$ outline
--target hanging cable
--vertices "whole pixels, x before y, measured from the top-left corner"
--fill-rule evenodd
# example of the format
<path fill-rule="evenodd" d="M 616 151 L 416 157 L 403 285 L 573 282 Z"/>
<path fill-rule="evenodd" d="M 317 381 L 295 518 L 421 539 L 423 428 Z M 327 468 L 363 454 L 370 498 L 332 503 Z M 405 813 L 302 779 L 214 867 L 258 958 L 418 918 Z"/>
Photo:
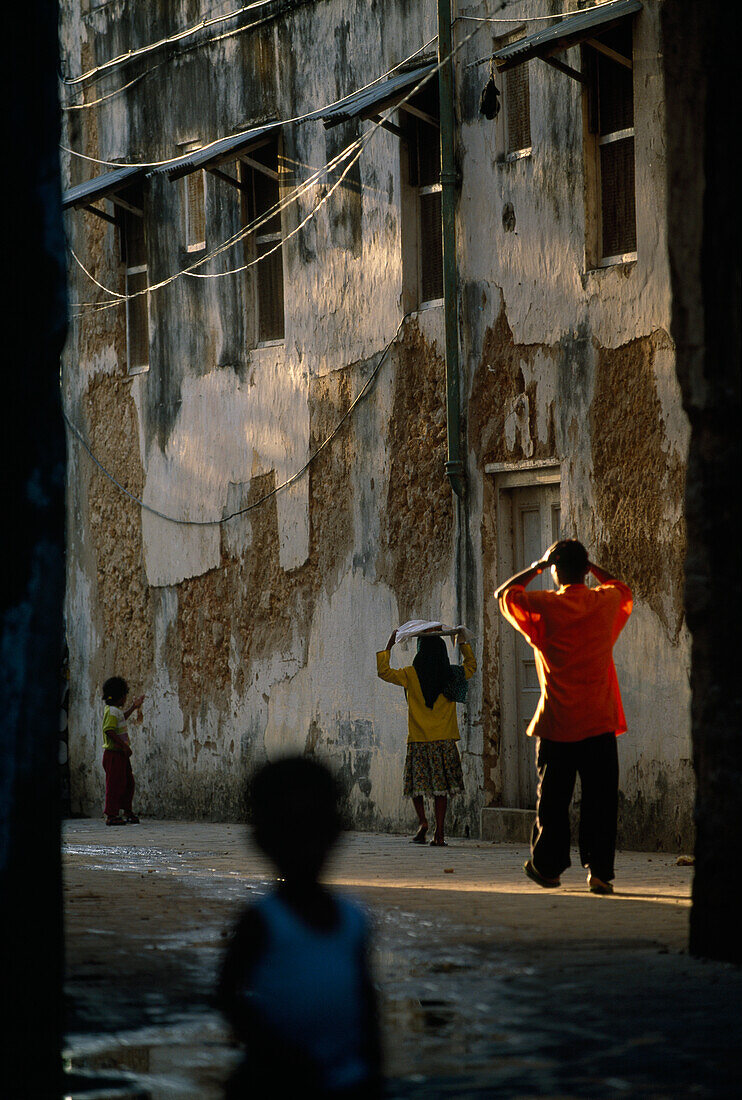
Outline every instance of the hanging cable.
<path fill-rule="evenodd" d="M 402 317 L 393 336 L 384 349 L 377 363 L 366 382 L 330 434 L 311 455 L 307 461 L 296 473 L 249 505 L 234 511 L 225 516 L 211 520 L 187 520 L 171 516 L 149 505 L 132 493 L 115 478 L 97 458 L 81 432 L 74 424 L 63 407 L 62 414 L 67 426 L 83 447 L 93 462 L 110 481 L 129 498 L 144 510 L 164 520 L 178 525 L 215 527 L 255 509 L 293 484 L 307 471 L 316 459 L 336 436 L 353 411 L 369 390 L 380 370 L 391 348 L 396 341 L 405 322 L 411 314 L 412 310 Z"/>
<path fill-rule="evenodd" d="M 62 412 L 66 423 L 98 468 L 128 497 L 143 509 L 169 522 L 192 526 L 211 526 L 218 525 L 252 510 L 291 485 L 303 475 L 316 458 L 335 437 L 346 420 L 368 391 L 407 319 L 415 311 L 410 311 L 402 317 L 393 337 L 386 346 L 371 375 L 332 432 L 310 457 L 301 469 L 281 484 L 250 505 L 215 520 L 185 520 L 173 517 L 147 504 L 124 487 L 98 460 L 82 434 L 73 423 L 63 406 Z M 442 66 L 448 62 L 481 28 L 477 27 L 469 34 L 444 58 L 439 60 L 435 67 L 411 88 L 409 92 L 365 131 L 353 145 L 359 144 L 358 150 L 335 184 L 304 220 L 295 232 L 299 230 L 330 196 L 360 156 L 365 146 L 391 116 L 437 74 Z M 98 307 L 104 309 L 120 304 L 119 301 Z M 502 0 L 501 6 L 505 6 L 506 0 Z"/>
<path fill-rule="evenodd" d="M 229 13 L 201 22 L 174 34 L 112 58 L 75 77 L 60 77 L 60 82 L 69 87 L 73 87 L 104 74 L 119 66 L 126 64 L 165 46 L 184 41 L 188 38 L 206 29 L 267 5 L 272 0 L 254 0 L 252 4 L 245 5 Z M 502 17 L 483 17 L 460 15 L 453 21 L 467 20 L 471 21 L 519 23 L 526 21 L 542 21 L 557 20 L 576 13 L 571 11 L 542 16 Z M 200 48 L 247 31 L 261 25 L 266 19 L 262 19 L 205 40 L 186 49 Z M 579 11 L 587 11 L 603 7 L 613 0 L 604 0 L 604 2 Z M 140 74 L 135 80 L 141 79 L 145 74 Z M 74 105 L 68 109 L 77 109 Z"/>
<path fill-rule="evenodd" d="M 363 143 L 333 185 L 322 197 L 300 223 L 284 237 L 275 243 L 272 247 L 233 272 L 246 270 L 258 264 L 283 247 L 284 243 L 296 236 L 326 203 L 341 184 L 360 156 L 363 148 L 370 138 L 371 130 Z M 92 305 L 88 312 L 93 313 L 101 312 L 116 307 L 129 300 L 159 290 L 175 281 L 184 275 L 190 274 L 190 270 L 183 270 L 152 286 L 119 298 L 113 302 Z M 262 225 L 269 219 L 263 218 Z M 218 274 L 212 277 L 221 277 Z M 78 314 L 74 317 L 83 316 Z M 210 276 L 201 276 L 205 278 Z"/>
<path fill-rule="evenodd" d="M 109 292 L 116 297 L 116 301 L 105 303 L 79 303 L 77 308 L 84 309 L 92 313 L 100 312 L 117 306 L 136 297 L 161 289 L 186 274 L 190 274 L 198 267 L 238 242 L 272 218 L 312 186 L 319 178 L 345 159 L 351 150 L 358 149 L 336 181 L 298 226 L 267 251 L 242 266 L 224 274 L 232 274 L 244 271 L 269 257 L 297 234 L 316 214 L 341 184 L 360 156 L 365 146 L 397 109 L 411 98 L 436 75 L 446 58 L 435 66 L 413 86 L 403 98 L 398 101 L 377 122 L 373 121 L 370 127 L 355 141 L 317 172 L 260 220 L 249 227 L 242 229 L 229 241 L 206 257 L 202 257 L 193 264 L 158 283 L 129 295 L 121 295 L 116 292 Z M 470 39 L 476 34 L 479 28 L 475 28 L 452 52 L 452 56 Z M 211 276 L 200 277 L 222 277 L 219 272 Z M 85 314 L 81 313 L 74 315 L 76 319 Z"/>
<path fill-rule="evenodd" d="M 284 238 L 276 243 L 274 247 L 235 271 L 244 271 L 265 259 L 276 251 L 288 240 L 297 234 L 326 202 L 342 182 L 358 159 L 365 146 L 399 108 L 405 104 L 439 72 L 440 68 L 462 48 L 481 28 L 481 26 L 474 29 L 456 46 L 447 57 L 441 60 L 380 118 L 376 121 L 350 146 L 335 158 L 336 161 L 342 159 L 348 150 L 358 146 L 358 150 L 341 174 L 336 182 L 295 229 Z M 80 303 L 78 308 L 84 308 L 93 313 L 104 311 L 117 306 L 136 297 L 161 289 L 206 262 L 247 235 L 247 230 L 243 229 L 231 241 L 228 246 L 222 246 L 207 257 L 202 257 L 187 269 L 180 271 L 158 283 L 129 295 L 123 295 L 108 291 L 116 296 L 116 301 L 107 303 Z M 328 165 L 319 171 L 326 174 Z M 81 313 L 74 315 L 75 319 L 85 315 Z M 502 0 L 501 6 L 505 6 L 506 0 Z M 255 231 L 252 227 L 249 232 Z"/>
<path fill-rule="evenodd" d="M 99 104 L 128 89 L 153 72 L 157 71 L 169 61 L 165 60 L 161 62 L 134 78 L 127 84 L 93 101 L 75 105 L 62 105 L 62 110 L 72 111 L 85 109 Z M 385 79 L 428 49 L 437 41 L 437 34 L 415 51 L 367 84 L 356 90 L 354 95 L 364 91 Z M 284 124 L 301 122 L 317 113 L 315 109 L 302 116 L 287 120 Z M 342 98 L 324 106 L 320 110 L 329 109 L 342 102 Z M 106 164 L 120 164 L 116 162 L 98 160 L 97 163 Z M 73 150 L 68 149 L 66 151 L 82 157 Z M 93 160 L 96 158 L 85 158 Z"/>
<path fill-rule="evenodd" d="M 129 295 L 122 295 L 103 286 L 89 273 L 76 256 L 76 261 L 91 280 L 118 300 L 110 303 L 76 303 L 75 308 L 88 308 L 92 313 L 116 305 L 136 297 L 163 288 L 182 276 L 192 274 L 195 269 L 221 254 L 270 221 L 310 189 L 316 182 L 339 164 L 365 143 L 363 134 L 323 166 L 312 174 L 308 180 L 296 188 L 252 223 L 242 227 L 238 232 L 207 255 L 200 258 L 187 268 L 179 271 L 158 283 Z M 315 207 L 308 217 L 312 216 L 336 188 L 337 183 Z M 277 243 L 278 247 L 296 233 L 306 222 L 307 218 L 297 229 Z M 339 184 L 344 178 L 347 171 L 338 179 Z M 271 253 L 265 253 L 260 260 Z M 217 275 L 201 277 L 221 277 Z"/>
<path fill-rule="evenodd" d="M 73 86 L 99 75 L 113 68 L 127 63 L 167 45 L 182 41 L 191 36 L 209 27 L 236 17 L 247 12 L 267 5 L 272 0 L 254 0 L 254 2 L 224 15 L 215 17 L 210 20 L 203 20 L 199 23 L 174 34 L 117 56 L 73 78 L 61 77 L 61 82 L 69 86 Z M 247 30 L 256 24 L 252 24 L 238 30 Z"/>
<path fill-rule="evenodd" d="M 616 0 L 603 0 L 603 2 L 580 9 L 542 16 L 525 14 L 518 17 L 510 17 L 492 16 L 484 17 L 468 15 L 458 15 L 452 22 L 471 21 L 483 23 L 514 23 L 522 25 L 527 22 L 561 20 L 572 15 L 583 14 L 613 4 Z"/>

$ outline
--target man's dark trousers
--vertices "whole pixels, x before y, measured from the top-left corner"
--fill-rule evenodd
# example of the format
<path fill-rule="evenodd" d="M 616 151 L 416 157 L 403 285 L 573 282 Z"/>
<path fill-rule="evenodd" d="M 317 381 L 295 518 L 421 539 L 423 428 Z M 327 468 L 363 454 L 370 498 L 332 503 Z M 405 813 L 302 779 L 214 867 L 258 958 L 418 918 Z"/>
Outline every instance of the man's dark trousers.
<path fill-rule="evenodd" d="M 537 747 L 538 792 L 536 821 L 533 829 L 531 847 L 533 865 L 540 874 L 548 878 L 557 878 L 570 864 L 570 833 L 569 810 L 577 774 L 581 780 L 581 807 L 579 831 L 579 847 L 582 866 L 589 867 L 592 874 L 606 882 L 613 880 L 616 837 L 618 794 L 618 762 L 615 732 L 606 733 L 573 742 L 559 742 L 540 738 Z"/>

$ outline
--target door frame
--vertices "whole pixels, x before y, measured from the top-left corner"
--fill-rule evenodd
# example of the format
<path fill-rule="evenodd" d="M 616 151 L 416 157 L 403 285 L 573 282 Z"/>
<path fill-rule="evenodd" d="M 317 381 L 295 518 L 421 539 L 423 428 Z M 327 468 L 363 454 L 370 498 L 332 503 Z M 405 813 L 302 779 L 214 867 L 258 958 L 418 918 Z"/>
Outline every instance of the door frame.
<path fill-rule="evenodd" d="M 493 463 L 485 465 L 485 472 L 493 477 L 495 493 L 497 547 L 496 552 L 497 586 L 514 573 L 513 548 L 512 490 L 553 485 L 561 485 L 561 463 L 557 460 L 525 460 L 517 463 Z M 500 615 L 499 656 L 500 742 L 500 759 L 502 802 L 503 807 L 520 808 L 519 787 L 520 756 L 517 735 L 518 719 L 515 634 L 513 628 Z M 506 736 L 507 729 L 517 731 L 515 736 Z"/>

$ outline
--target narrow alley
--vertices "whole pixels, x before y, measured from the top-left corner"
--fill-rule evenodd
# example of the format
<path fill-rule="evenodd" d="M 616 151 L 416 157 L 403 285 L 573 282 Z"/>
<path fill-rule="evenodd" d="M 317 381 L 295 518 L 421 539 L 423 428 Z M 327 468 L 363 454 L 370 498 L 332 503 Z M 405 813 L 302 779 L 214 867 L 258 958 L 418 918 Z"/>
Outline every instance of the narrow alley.
<path fill-rule="evenodd" d="M 410 846 L 406 836 L 352 833 L 345 836 L 327 879 L 367 904 L 375 916 L 375 974 L 381 997 L 388 1098 L 547 1097 L 723 1097 L 736 1092 L 736 1052 L 742 1042 L 742 974 L 730 965 L 691 959 L 686 950 L 692 868 L 674 854 L 620 852 L 614 898 L 590 896 L 575 854 L 560 891 L 542 891 L 523 876 L 521 847 L 455 839 L 443 850 Z M 78 1099 L 216 1100 L 236 1056 L 221 1020 L 210 1003 L 217 968 L 230 927 L 242 902 L 269 889 L 271 872 L 238 825 L 142 821 L 141 826 L 109 831 L 97 819 L 67 821 L 64 838 L 67 957 L 67 1095 Z"/>

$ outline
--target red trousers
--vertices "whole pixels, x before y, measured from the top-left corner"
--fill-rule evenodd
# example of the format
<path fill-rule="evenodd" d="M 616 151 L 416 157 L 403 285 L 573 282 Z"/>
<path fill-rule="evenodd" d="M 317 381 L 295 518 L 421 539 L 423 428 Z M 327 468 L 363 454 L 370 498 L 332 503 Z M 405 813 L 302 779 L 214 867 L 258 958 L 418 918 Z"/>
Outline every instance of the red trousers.
<path fill-rule="evenodd" d="M 108 817 L 117 817 L 121 809 L 126 814 L 132 814 L 132 802 L 135 786 L 129 755 L 119 750 L 105 749 L 103 755 L 103 766 L 106 778 L 104 814 Z"/>

